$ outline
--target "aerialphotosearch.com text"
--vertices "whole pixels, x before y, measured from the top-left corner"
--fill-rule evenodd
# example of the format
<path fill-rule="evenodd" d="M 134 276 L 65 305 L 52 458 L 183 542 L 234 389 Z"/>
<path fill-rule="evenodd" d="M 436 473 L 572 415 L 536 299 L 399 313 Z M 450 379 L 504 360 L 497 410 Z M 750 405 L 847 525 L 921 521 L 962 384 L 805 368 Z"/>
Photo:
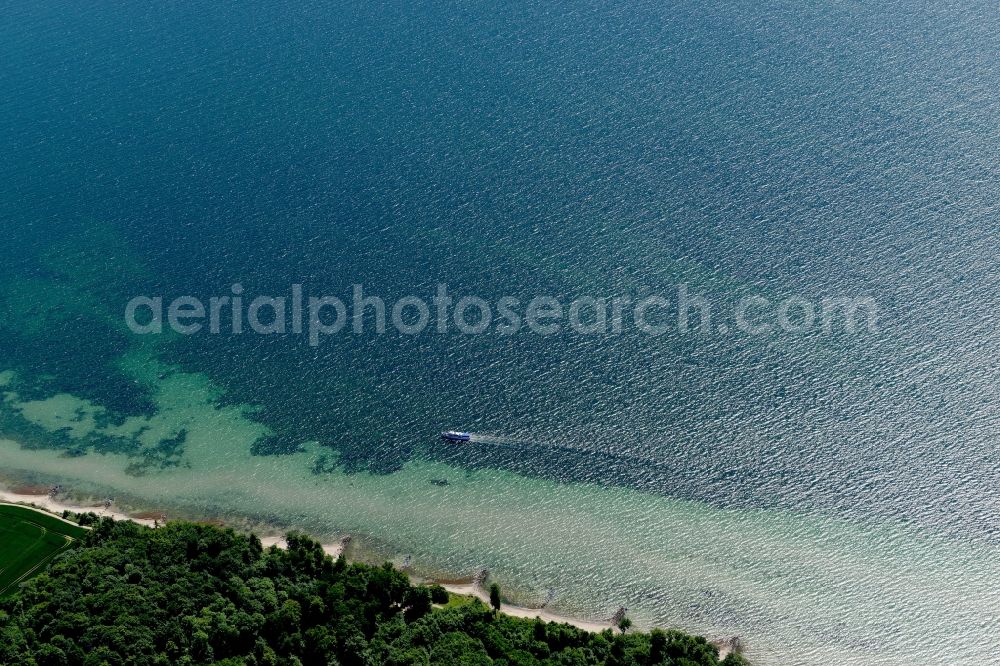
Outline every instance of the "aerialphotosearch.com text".
<path fill-rule="evenodd" d="M 525 332 L 542 336 L 571 333 L 582 335 L 619 335 L 633 329 L 645 335 L 657 336 L 669 333 L 708 335 L 744 335 L 873 333 L 876 329 L 876 302 L 868 296 L 843 296 L 812 299 L 799 296 L 768 298 L 760 295 L 746 296 L 725 307 L 681 284 L 666 292 L 637 296 L 581 296 L 569 300 L 541 294 L 528 298 L 508 296 L 490 300 L 473 295 L 452 293 L 446 284 L 438 284 L 435 293 L 424 296 L 408 295 L 389 301 L 369 292 L 360 284 L 351 285 L 349 297 L 309 294 L 302 284 L 292 284 L 286 295 L 248 295 L 241 284 L 232 284 L 225 294 L 204 299 L 192 296 L 141 295 L 130 300 L 125 309 L 125 320 L 132 333 L 146 335 L 161 334 L 168 330 L 183 335 L 210 334 L 299 335 L 315 347 L 334 334 L 383 335 L 390 329 L 407 336 L 458 333 L 465 335 L 491 334 L 509 336 Z"/>

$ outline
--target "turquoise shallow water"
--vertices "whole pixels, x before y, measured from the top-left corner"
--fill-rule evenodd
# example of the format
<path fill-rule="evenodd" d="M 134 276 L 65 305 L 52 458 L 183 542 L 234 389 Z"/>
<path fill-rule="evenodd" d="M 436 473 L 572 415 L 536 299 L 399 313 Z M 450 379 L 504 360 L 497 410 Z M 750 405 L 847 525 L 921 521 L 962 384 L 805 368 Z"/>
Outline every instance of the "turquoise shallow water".
<path fill-rule="evenodd" d="M 997 295 L 998 20 L 989 3 L 705 3 L 550 6 L 192 3 L 168 7 L 29 5 L 13 8 L 0 30 L 1 121 L 0 214 L 6 239 L 0 270 L 0 466 L 7 476 L 63 483 L 137 504 L 307 528 L 323 536 L 356 531 L 430 569 L 462 574 L 487 566 L 527 602 L 557 589 L 557 607 L 595 617 L 627 604 L 641 621 L 745 638 L 758 663 L 928 664 L 976 658 L 997 637 L 1000 526 Z M 740 297 L 866 296 L 877 304 L 877 329 L 856 334 L 599 335 L 339 335 L 315 349 L 296 336 L 218 335 L 136 337 L 123 324 L 125 303 L 136 294 L 224 296 L 236 282 L 250 294 L 287 294 L 291 284 L 349 299 L 353 283 L 387 299 L 433 295 L 437 283 L 485 299 L 668 294 L 681 282 L 721 309 Z M 440 445 L 435 433 L 456 426 L 495 436 L 464 449 Z"/>

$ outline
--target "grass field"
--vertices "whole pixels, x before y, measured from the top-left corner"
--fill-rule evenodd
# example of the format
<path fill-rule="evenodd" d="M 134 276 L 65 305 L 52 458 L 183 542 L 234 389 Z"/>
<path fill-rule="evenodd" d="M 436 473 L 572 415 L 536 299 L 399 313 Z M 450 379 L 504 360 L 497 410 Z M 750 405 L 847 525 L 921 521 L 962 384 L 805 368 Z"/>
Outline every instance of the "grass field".
<path fill-rule="evenodd" d="M 0 505 L 0 597 L 11 593 L 20 582 L 41 571 L 56 555 L 73 546 L 74 542 L 86 533 L 86 529 L 65 522 L 50 514 L 22 506 Z"/>
<path fill-rule="evenodd" d="M 446 608 L 450 608 L 459 607 L 471 604 L 475 598 L 475 597 L 468 595 L 462 595 L 451 593 L 449 593 L 449 599 L 448 603 L 441 607 Z"/>

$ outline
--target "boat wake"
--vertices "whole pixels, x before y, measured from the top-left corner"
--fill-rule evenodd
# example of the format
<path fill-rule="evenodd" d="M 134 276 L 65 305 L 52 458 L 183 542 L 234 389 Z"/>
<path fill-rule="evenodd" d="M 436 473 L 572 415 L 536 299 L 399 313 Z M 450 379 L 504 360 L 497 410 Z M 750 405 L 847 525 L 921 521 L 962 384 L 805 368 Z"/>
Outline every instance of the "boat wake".
<path fill-rule="evenodd" d="M 492 434 L 480 433 L 469 433 L 471 436 L 470 443 L 486 445 L 500 449 L 536 452 L 551 452 L 556 451 L 576 455 L 595 455 L 595 452 L 567 445 L 541 439 L 535 439 L 515 438 Z"/>
<path fill-rule="evenodd" d="M 471 442 L 476 443 L 502 446 L 506 445 L 511 446 L 534 446 L 545 449 L 545 445 L 536 440 L 528 439 L 518 439 L 497 435 L 482 433 L 470 433 L 471 437 Z"/>
<path fill-rule="evenodd" d="M 576 458 L 585 458 L 592 461 L 599 461 L 605 465 L 616 467 L 624 465 L 630 466 L 640 463 L 647 468 L 664 468 L 673 469 L 674 465 L 668 461 L 642 457 L 637 458 L 633 452 L 622 453 L 611 451 L 593 450 L 540 439 L 527 439 L 507 437 L 501 435 L 470 432 L 468 443 L 488 446 L 500 450 L 515 452 L 521 451 L 527 454 L 548 454 L 557 453 Z"/>

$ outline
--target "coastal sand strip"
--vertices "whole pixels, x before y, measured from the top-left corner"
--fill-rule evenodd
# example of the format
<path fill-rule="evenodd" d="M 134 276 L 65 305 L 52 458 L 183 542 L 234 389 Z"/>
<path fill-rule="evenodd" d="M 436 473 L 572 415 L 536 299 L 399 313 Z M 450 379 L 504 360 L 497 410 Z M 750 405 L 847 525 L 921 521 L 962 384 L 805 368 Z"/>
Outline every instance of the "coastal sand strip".
<path fill-rule="evenodd" d="M 507 615 L 520 618 L 532 619 L 539 618 L 545 621 L 560 624 L 568 624 L 589 632 L 599 633 L 611 627 L 610 621 L 602 622 L 590 621 L 558 615 L 542 609 L 533 609 L 505 604 L 501 604 L 501 612 Z M 471 584 L 460 585 L 452 584 L 445 584 L 441 586 L 453 594 L 477 597 L 488 605 L 490 602 L 488 594 L 477 585 Z"/>
<path fill-rule="evenodd" d="M 79 514 L 91 512 L 103 517 L 110 517 L 116 520 L 130 520 L 134 522 L 152 527 L 154 526 L 154 519 L 133 518 L 125 514 L 106 509 L 104 505 L 92 506 L 80 506 L 61 502 L 46 494 L 32 495 L 16 493 L 0 489 L 0 501 L 7 503 L 27 505 L 43 509 L 60 517 L 64 510 Z"/>

